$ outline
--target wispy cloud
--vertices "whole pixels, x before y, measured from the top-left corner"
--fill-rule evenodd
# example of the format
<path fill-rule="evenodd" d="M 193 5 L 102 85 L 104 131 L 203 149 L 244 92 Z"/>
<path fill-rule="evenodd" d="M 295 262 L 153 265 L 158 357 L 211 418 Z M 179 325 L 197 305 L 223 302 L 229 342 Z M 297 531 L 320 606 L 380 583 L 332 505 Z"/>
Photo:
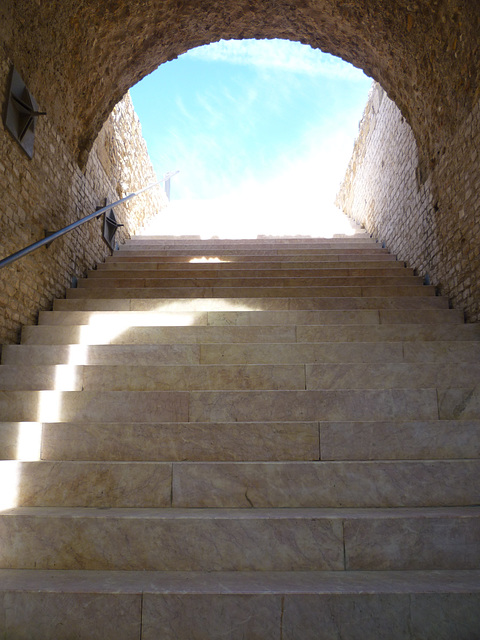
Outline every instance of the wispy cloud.
<path fill-rule="evenodd" d="M 353 81 L 362 78 L 363 73 L 342 60 L 331 55 L 313 49 L 307 45 L 291 41 L 274 39 L 276 40 L 237 40 L 221 41 L 190 50 L 185 56 L 206 61 L 219 62 L 227 62 L 240 65 L 257 67 L 263 70 L 274 69 L 299 74 L 347 79 Z"/>

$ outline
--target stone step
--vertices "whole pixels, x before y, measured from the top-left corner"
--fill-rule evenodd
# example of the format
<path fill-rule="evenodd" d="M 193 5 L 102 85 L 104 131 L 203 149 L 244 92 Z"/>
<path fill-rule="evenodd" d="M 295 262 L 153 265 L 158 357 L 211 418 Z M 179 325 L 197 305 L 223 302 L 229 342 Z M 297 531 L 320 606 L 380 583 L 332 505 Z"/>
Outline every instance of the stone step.
<path fill-rule="evenodd" d="M 13 506 L 30 507 L 161 508 L 230 508 L 251 509 L 266 508 L 279 509 L 299 507 L 306 508 L 336 508 L 353 507 L 370 508 L 468 506 L 477 505 L 480 486 L 480 459 L 459 460 L 319 461 L 172 462 L 146 461 L 28 461 L 0 460 L 0 474 L 9 491 L 2 491 L 2 510 Z"/>
<path fill-rule="evenodd" d="M 197 253 L 199 257 L 208 256 L 223 258 L 227 258 L 231 256 L 237 256 L 246 259 L 250 257 L 269 256 L 273 257 L 294 256 L 308 256 L 314 258 L 315 256 L 340 255 L 345 254 L 350 256 L 377 255 L 390 255 L 387 249 L 375 244 L 369 244 L 365 246 L 353 247 L 346 245 L 331 243 L 330 245 L 320 246 L 273 246 L 261 248 L 246 246 L 242 248 L 237 247 L 207 246 L 188 247 L 179 245 L 171 248 L 160 248 L 154 244 L 146 244 L 142 245 L 128 244 L 122 245 L 119 254 L 140 256 L 187 257 L 191 259 Z"/>
<path fill-rule="evenodd" d="M 183 247 L 194 251 L 213 247 L 216 251 L 220 248 L 266 248 L 319 247 L 339 248 L 344 246 L 354 248 L 360 246 L 380 246 L 377 241 L 366 235 L 357 237 L 327 238 L 315 238 L 311 237 L 297 238 L 293 237 L 287 238 L 271 238 L 265 237 L 254 239 L 213 239 L 187 238 L 181 237 L 149 236 L 134 236 L 127 240 L 122 249 L 127 246 L 141 246 L 150 245 L 160 252 L 165 248 L 172 248 Z"/>
<path fill-rule="evenodd" d="M 245 277 L 225 277 L 223 274 L 217 277 L 177 277 L 173 278 L 153 277 L 137 277 L 137 273 L 115 278 L 111 277 L 105 278 L 101 276 L 79 279 L 76 286 L 87 289 L 115 287 L 116 288 L 186 288 L 199 287 L 203 288 L 216 287 L 228 288 L 243 287 L 283 287 L 287 288 L 320 287 L 350 287 L 419 286 L 423 286 L 423 279 L 415 276 L 359 276 L 341 277 L 329 276 L 261 277 L 257 276 Z"/>
<path fill-rule="evenodd" d="M 247 260 L 230 260 L 222 262 L 207 258 L 197 258 L 181 261 L 174 258 L 155 261 L 156 260 L 146 257 L 131 257 L 119 259 L 118 253 L 113 257 L 107 257 L 106 262 L 97 264 L 96 271 L 104 273 L 131 270 L 140 270 L 149 272 L 158 271 L 166 276 L 174 272 L 182 272 L 187 273 L 199 270 L 218 273 L 229 272 L 233 275 L 237 273 L 252 273 L 256 271 L 278 271 L 280 276 L 283 272 L 300 271 L 316 271 L 320 272 L 341 270 L 346 271 L 371 271 L 373 276 L 376 272 L 391 271 L 393 275 L 404 272 L 411 273 L 404 262 L 390 259 L 386 260 L 383 253 L 379 260 L 361 258 L 357 259 L 340 260 L 335 256 L 319 259 L 294 261 L 289 259 L 269 259 L 263 257 Z"/>
<path fill-rule="evenodd" d="M 0 390 L 11 390 L 102 391 L 156 391 L 223 390 L 296 389 L 301 390 L 306 388 L 305 369 L 303 364 L 239 365 L 163 365 L 128 366 L 125 362 L 120 365 L 78 365 L 5 365 L 0 368 Z"/>
<path fill-rule="evenodd" d="M 171 349 L 176 346 L 181 354 L 180 344 L 184 347 L 189 344 L 192 349 L 196 344 L 214 342 L 218 340 L 222 342 L 269 342 L 273 340 L 278 343 L 289 342 L 295 342 L 295 327 L 286 326 L 261 326 L 257 327 L 249 326 L 196 326 L 174 327 L 152 326 L 133 326 L 128 322 L 116 322 L 112 319 L 113 325 L 109 322 L 101 326 L 94 323 L 90 325 L 44 325 L 24 327 L 22 331 L 22 346 L 40 344 L 86 345 L 103 344 L 134 344 L 139 346 L 164 344 L 171 345 Z M 16 350 L 6 349 L 6 353 Z"/>
<path fill-rule="evenodd" d="M 0 551 L 0 568 L 52 570 L 198 571 L 364 571 L 477 569 L 480 561 L 480 512 L 479 508 L 363 509 L 149 509 L 78 509 L 58 508 L 17 508 L 0 514 L 0 529 L 3 542 Z"/>
<path fill-rule="evenodd" d="M 480 403 L 479 388 L 429 389 L 339 390 L 196 391 L 0 391 L 0 422 L 82 422 L 115 421 L 136 423 L 143 422 L 201 422 L 314 421 L 318 420 L 349 421 L 460 419 L 464 420 L 477 419 Z"/>
<path fill-rule="evenodd" d="M 480 625 L 480 571 L 424 571 L 244 572 L 40 571 L 4 569 L 0 571 L 0 595 L 5 601 L 5 632 L 7 638 L 31 638 L 31 619 L 35 620 L 35 640 L 104 640 L 109 637 L 118 640 L 178 640 L 184 638 L 203 640 L 218 637 L 235 639 L 252 638 L 314 640 L 320 628 L 324 639 L 340 637 L 344 640 L 377 640 L 381 637 L 396 640 L 474 638 Z M 25 611 L 32 616 L 25 620 Z"/>
<path fill-rule="evenodd" d="M 257 286 L 233 287 L 224 286 L 210 287 L 181 287 L 177 288 L 159 287 L 113 287 L 108 286 L 103 287 L 81 288 L 67 290 L 67 298 L 73 299 L 84 298 L 169 298 L 198 298 L 277 297 L 281 298 L 296 297 L 334 297 L 360 298 L 385 297 L 412 297 L 435 296 L 435 288 L 431 286 L 405 285 L 395 286 L 317 286 L 280 287 Z"/>
<path fill-rule="evenodd" d="M 257 364 L 349 363 L 364 366 L 369 373 L 373 369 L 368 363 L 374 362 L 387 367 L 393 362 L 402 364 L 408 376 L 420 372 L 424 366 L 426 371 L 434 371 L 433 363 L 451 363 L 458 373 L 463 368 L 467 371 L 475 371 L 479 361 L 478 355 L 479 343 L 459 342 L 452 343 L 432 342 L 435 348 L 430 350 L 421 348 L 430 344 L 415 342 L 349 342 L 274 344 L 250 343 L 240 346 L 237 339 L 234 344 L 210 343 L 191 344 L 165 340 L 163 334 L 156 336 L 159 344 L 155 344 L 155 333 L 152 329 L 144 335 L 146 343 L 141 344 L 139 339 L 143 332 L 128 331 L 124 336 L 126 344 L 91 344 L 99 340 L 95 337 L 89 342 L 83 337 L 79 344 L 38 344 L 6 345 L 2 351 L 2 365 L 7 366 L 72 365 L 113 365 L 146 366 L 174 365 Z M 336 369 L 336 375 L 342 373 L 342 366 Z M 133 332 L 137 339 L 129 339 Z M 442 375 L 446 370 L 437 368 Z M 445 378 L 452 379 L 453 372 Z M 474 348 L 468 350 L 470 343 Z M 58 341 L 59 337 L 51 337 Z"/>
<path fill-rule="evenodd" d="M 205 326 L 275 326 L 298 325 L 297 330 L 310 341 L 315 341 L 319 333 L 329 337 L 324 340 L 332 339 L 332 334 L 350 336 L 352 331 L 362 336 L 364 330 L 368 336 L 369 329 L 362 325 L 403 325 L 398 327 L 371 328 L 374 333 L 390 336 L 389 331 L 402 333 L 409 340 L 410 336 L 424 340 L 435 339 L 450 340 L 465 339 L 474 340 L 480 335 L 480 327 L 476 324 L 464 324 L 462 311 L 450 309 L 394 311 L 369 309 L 345 310 L 322 310 L 232 311 L 186 311 L 182 312 L 168 311 L 157 311 L 153 309 L 142 311 L 40 311 L 39 318 L 39 325 L 89 325 L 99 327 L 119 327 L 126 328 L 142 326 L 182 327 Z M 313 339 L 310 339 L 306 325 L 317 325 L 311 329 Z M 346 325 L 355 325 L 351 330 Z M 26 326 L 23 332 L 29 332 Z M 351 338 L 345 337 L 345 341 Z"/>
<path fill-rule="evenodd" d="M 121 262 L 126 263 L 130 262 L 175 263 L 188 263 L 193 264 L 209 260 L 219 263 L 275 263 L 306 263 L 310 265 L 322 262 L 339 263 L 387 262 L 392 263 L 397 262 L 396 256 L 385 252 L 350 252 L 346 250 L 340 253 L 333 251 L 323 252 L 295 254 L 269 255 L 265 253 L 258 255 L 249 255 L 218 253 L 214 251 L 200 252 L 196 255 L 192 253 L 165 255 L 148 253 L 143 255 L 132 252 L 115 252 L 111 257 L 107 258 L 107 262 Z"/>
<path fill-rule="evenodd" d="M 54 310 L 108 311 L 142 311 L 190 313 L 200 313 L 204 311 L 242 311 L 305 310 L 374 310 L 380 313 L 384 310 L 394 311 L 449 310 L 448 298 L 438 296 L 390 297 L 360 297 L 355 298 L 341 297 L 307 298 L 262 298 L 258 297 L 244 298 L 198 298 L 194 299 L 168 298 L 159 299 L 151 298 L 90 298 L 85 291 L 74 289 L 72 291 L 81 292 L 82 298 L 56 299 L 53 306 Z M 463 316 L 457 309 L 453 314 L 458 319 Z M 414 288 L 423 292 L 425 287 Z M 142 294 L 148 290 L 142 289 Z"/>
<path fill-rule="evenodd" d="M 475 458 L 480 457 L 480 419 L 468 421 L 442 420 L 404 422 L 319 422 L 320 456 L 321 460 L 370 460 L 407 459 Z"/>
<path fill-rule="evenodd" d="M 61 423 L 16 422 L 0 423 L 0 458 L 29 460 L 130 461 L 233 461 L 368 460 L 475 459 L 480 457 L 480 420 L 430 420 L 426 421 L 354 422 L 275 422 L 197 423 L 127 423 L 123 422 Z"/>
<path fill-rule="evenodd" d="M 134 424 L 122 422 L 86 423 L 0 423 L 0 459 L 47 460 L 80 460 L 141 461 L 190 461 L 307 460 L 319 460 L 319 422 L 265 422 L 247 423 L 142 423 Z M 458 432 L 465 433 L 462 442 L 469 444 L 468 457 L 475 451 L 475 433 L 472 427 L 469 431 L 461 425 L 457 425 Z M 446 435 L 442 451 L 446 452 Z M 452 449 L 450 457 L 458 457 Z M 464 451 L 460 446 L 455 451 Z"/>
<path fill-rule="evenodd" d="M 161 278 L 167 280 L 173 280 L 177 278 L 264 278 L 331 277 L 343 278 L 356 277 L 414 277 L 412 269 L 402 268 L 402 263 L 391 263 L 396 266 L 373 268 L 319 268 L 266 268 L 262 267 L 254 268 L 249 264 L 241 268 L 241 264 L 234 268 L 229 268 L 228 264 L 219 265 L 211 264 L 201 265 L 197 264 L 175 265 L 175 270 L 162 270 L 159 265 L 149 263 L 145 266 L 141 265 L 129 264 L 128 269 L 122 269 L 118 263 L 102 263 L 96 269 L 88 271 L 87 277 L 91 279 L 102 278 Z"/>
<path fill-rule="evenodd" d="M 58 365 L 3 365 L 0 369 L 0 390 L 107 391 L 161 391 L 220 390 L 260 390 L 415 389 L 448 388 L 453 387 L 471 389 L 480 383 L 480 364 L 462 363 L 450 363 L 446 370 L 439 370 L 438 364 L 418 364 L 395 362 L 384 363 L 381 353 L 372 349 L 368 352 L 371 364 L 331 364 L 326 357 L 327 364 L 232 364 L 176 365 L 136 364 L 129 366 L 127 357 L 123 358 L 122 364 Z M 359 361 L 364 361 L 358 349 L 354 351 Z M 278 357 L 274 350 L 272 357 Z"/>
<path fill-rule="evenodd" d="M 109 637 L 118 640 L 163 640 L 227 638 L 234 640 L 245 638 L 313 640 L 321 629 L 323 639 L 364 640 L 412 640 L 421 638 L 426 640 L 474 638 L 480 625 L 480 572 L 476 570 L 418 571 L 248 572 L 142 572 L 0 570 L 0 596 L 5 603 L 4 631 L 7 638 L 31 638 L 31 620 L 35 620 L 35 640 L 104 640 Z M 26 621 L 25 610 L 30 614 Z"/>

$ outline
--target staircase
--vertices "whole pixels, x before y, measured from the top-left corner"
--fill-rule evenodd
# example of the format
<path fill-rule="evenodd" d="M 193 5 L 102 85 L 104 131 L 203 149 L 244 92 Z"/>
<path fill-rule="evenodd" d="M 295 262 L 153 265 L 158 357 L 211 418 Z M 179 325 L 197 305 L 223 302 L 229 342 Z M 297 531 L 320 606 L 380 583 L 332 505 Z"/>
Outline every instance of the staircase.
<path fill-rule="evenodd" d="M 480 325 L 464 325 L 462 314 L 360 230 L 353 238 L 244 241 L 134 238 L 40 317 L 38 326 L 24 328 L 21 345 L 4 346 L 0 371 L 0 465 L 3 490 L 0 517 L 0 639 L 181 640 L 224 638 L 279 640 L 470 640 L 480 638 Z"/>

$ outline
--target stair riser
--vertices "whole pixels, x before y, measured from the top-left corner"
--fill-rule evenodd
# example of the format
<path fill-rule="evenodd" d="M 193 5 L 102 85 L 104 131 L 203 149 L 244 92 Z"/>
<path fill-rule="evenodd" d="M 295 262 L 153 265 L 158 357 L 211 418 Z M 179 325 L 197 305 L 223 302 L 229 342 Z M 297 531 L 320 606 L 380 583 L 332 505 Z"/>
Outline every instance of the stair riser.
<path fill-rule="evenodd" d="M 325 264 L 336 266 L 340 265 L 346 268 L 367 265 L 391 266 L 393 264 L 399 264 L 403 267 L 404 263 L 397 261 L 395 256 L 387 253 L 371 253 L 358 255 L 350 253 L 346 250 L 340 253 L 316 254 L 270 255 L 251 255 L 203 254 L 205 253 L 166 256 L 158 255 L 140 255 L 133 253 L 128 254 L 121 252 L 115 252 L 108 260 L 107 265 L 118 264 L 122 269 L 129 264 L 144 264 L 148 263 L 158 265 L 163 269 L 165 264 L 167 269 L 175 269 L 177 265 L 198 265 L 211 263 L 215 265 L 226 264 L 230 268 L 245 268 L 263 266 L 269 269 L 273 264 L 275 268 L 310 268 Z"/>
<path fill-rule="evenodd" d="M 67 299 L 98 298 L 106 299 L 131 298 L 229 298 L 243 298 L 247 297 L 260 298 L 285 298 L 294 297 L 307 298 L 311 297 L 328 298 L 344 297 L 348 298 L 399 297 L 422 297 L 435 296 L 435 288 L 428 286 L 409 285 L 391 286 L 350 286 L 338 287 L 332 286 L 264 287 L 220 287 L 183 287 L 179 288 L 119 287 L 110 286 L 104 287 L 69 289 L 67 293 Z"/>
<path fill-rule="evenodd" d="M 378 244 L 359 248 L 332 244 L 330 247 L 314 247 L 272 248 L 268 247 L 261 249 L 252 247 L 238 248 L 224 248 L 220 246 L 216 248 L 202 247 L 186 247 L 167 248 L 159 251 L 158 246 L 152 245 L 145 245 L 141 247 L 129 244 L 122 246 L 122 255 L 133 255 L 137 257 L 148 256 L 158 257 L 159 253 L 165 258 L 176 257 L 185 257 L 189 259 L 193 257 L 209 257 L 228 258 L 234 256 L 243 258 L 268 256 L 276 258 L 286 256 L 295 257 L 306 256 L 307 258 L 319 256 L 340 255 L 344 253 L 349 256 L 374 256 L 389 255 L 386 249 L 378 248 Z"/>
<path fill-rule="evenodd" d="M 283 311 L 288 310 L 299 311 L 347 311 L 366 310 L 379 311 L 388 310 L 394 313 L 407 310 L 423 314 L 427 311 L 440 310 L 448 312 L 448 299 L 436 296 L 420 297 L 392 297 L 357 298 L 337 297 L 313 298 L 212 298 L 183 299 L 167 298 L 163 299 L 133 298 L 101 298 L 95 299 L 91 297 L 72 299 L 55 300 L 53 309 L 61 311 L 109 311 L 172 312 L 184 313 L 219 312 Z M 458 321 L 460 315 L 458 311 L 445 315 Z"/>
<path fill-rule="evenodd" d="M 22 454 L 23 437 L 27 437 L 31 443 L 41 429 L 41 441 L 36 453 L 42 460 L 115 461 L 177 461 L 190 460 L 194 461 L 275 460 L 319 460 L 319 423 L 265 423 L 197 424 L 190 423 L 168 424 L 145 424 L 111 423 L 89 424 L 56 423 L 39 425 L 35 423 L 0 423 L 0 454 L 3 459 L 15 459 Z M 25 461 L 29 453 L 29 447 L 23 454 Z"/>
<path fill-rule="evenodd" d="M 364 422 L 320 423 L 320 459 L 325 460 L 361 460 L 416 459 L 420 460 L 445 459 L 464 459 L 480 457 L 480 420 L 452 421 L 445 421 L 413 422 Z"/>
<path fill-rule="evenodd" d="M 211 344 L 176 344 L 174 340 L 159 344 L 144 334 L 145 344 L 141 344 L 137 333 L 136 339 L 123 344 L 94 345 L 80 344 L 55 345 L 43 344 L 9 345 L 2 349 L 2 365 L 7 366 L 29 367 L 32 371 L 25 370 L 25 377 L 20 377 L 20 382 L 25 382 L 36 367 L 43 365 L 132 365 L 145 367 L 183 365 L 206 365 L 211 367 L 222 364 L 231 366 L 250 363 L 249 366 L 299 364 L 307 361 L 306 377 L 323 375 L 322 365 L 326 363 L 334 364 L 337 369 L 332 367 L 332 376 L 347 373 L 349 369 L 341 363 L 353 364 L 351 379 L 356 381 L 361 362 L 367 374 L 379 376 L 382 369 L 401 375 L 402 367 L 391 367 L 391 363 L 402 364 L 406 375 L 432 371 L 444 376 L 443 386 L 453 386 L 447 381 L 452 379 L 453 371 L 464 369 L 470 381 L 475 379 L 479 361 L 477 343 L 469 349 L 469 343 L 458 343 L 459 349 L 443 348 L 440 342 L 434 343 L 435 349 L 423 349 L 419 343 L 412 344 L 418 351 L 406 349 L 406 344 L 391 342 L 353 343 L 287 344 L 267 345 L 262 343 L 230 346 Z M 3 379 L 0 371 L 0 378 L 7 382 L 14 369 L 4 369 Z M 449 364 L 449 367 L 438 368 L 433 364 Z M 442 376 L 438 380 L 433 386 L 442 386 Z M 377 363 L 377 367 L 373 368 L 368 364 Z M 319 363 L 315 369 L 309 365 Z M 158 334 L 155 341 L 160 342 Z"/>
<path fill-rule="evenodd" d="M 285 421 L 414 420 L 447 419 L 477 419 L 479 409 L 479 392 L 473 389 L 423 389 L 415 390 L 394 389 L 388 390 L 258 391 L 153 391 L 149 392 L 131 391 L 0 391 L 0 421 L 81 422 L 115 421 L 144 422 L 226 422 Z"/>
<path fill-rule="evenodd" d="M 187 463 L 182 466 L 174 464 L 173 481 L 173 506 L 179 508 L 223 508 L 306 507 L 389 507 L 459 505 L 477 504 L 478 499 L 480 462 L 476 460 L 464 461 L 393 462 L 271 463 L 222 463 L 217 465 L 208 463 Z"/>
<path fill-rule="evenodd" d="M 386 268 L 305 268 L 298 269 L 286 268 L 266 269 L 261 267 L 255 268 L 245 265 L 245 268 L 223 268 L 207 267 L 197 268 L 193 265 L 182 265 L 174 270 L 155 268 L 154 264 L 149 264 L 150 268 L 145 268 L 141 265 L 131 265 L 129 269 L 109 268 L 108 264 L 99 265 L 96 269 L 88 272 L 87 279 L 103 279 L 160 278 L 169 281 L 173 281 L 177 279 L 207 278 L 236 278 L 279 278 L 283 279 L 298 278 L 353 278 L 359 277 L 390 278 L 413 278 L 413 270 L 405 268 L 399 263 L 392 263 L 392 265 L 399 265 Z"/>
<path fill-rule="evenodd" d="M 386 349 L 388 364 L 384 364 L 372 348 L 370 355 L 370 364 L 257 364 L 251 365 L 243 364 L 171 365 L 157 366 L 153 364 L 128 366 L 128 353 L 117 365 L 5 365 L 0 368 L 0 390 L 110 391 L 175 391 L 214 390 L 268 390 L 283 389 L 288 390 L 419 389 L 446 388 L 461 384 L 467 389 L 473 389 L 480 381 L 480 364 L 450 364 L 445 369 L 433 363 L 429 365 L 394 362 L 396 358 Z M 329 357 L 313 353 L 309 359 L 318 359 L 328 363 Z M 358 350 L 352 350 L 356 360 L 363 360 Z M 145 360 L 158 361 L 153 351 Z M 348 355 L 342 355 L 341 359 L 348 363 Z M 300 363 L 301 358 L 290 358 Z M 220 361 L 221 357 L 210 359 Z"/>
<path fill-rule="evenodd" d="M 426 518 L 406 516 L 393 519 L 381 515 L 364 519 L 334 518 L 312 514 L 308 516 L 289 518 L 287 514 L 273 518 L 258 516 L 251 518 L 224 517 L 209 519 L 192 517 L 168 519 L 108 516 L 107 518 L 82 516 L 75 518 L 75 528 L 69 517 L 0 516 L 1 539 L 7 541 L 0 551 L 0 567 L 7 568 L 73 570 L 253 571 L 316 571 L 397 570 L 448 569 L 453 568 L 476 569 L 480 561 L 480 521 L 478 517 Z"/>
<path fill-rule="evenodd" d="M 218 341 L 227 343 L 236 342 L 260 342 L 291 343 L 296 341 L 295 327 L 247 327 L 204 327 L 129 327 L 126 322 L 123 328 L 120 322 L 112 327 L 107 323 L 102 327 L 84 325 L 78 326 L 68 326 L 44 325 L 32 327 L 25 327 L 22 333 L 22 345 L 44 344 L 48 345 L 59 344 L 69 345 L 76 344 L 112 344 L 137 345 L 170 344 L 175 345 L 176 343 L 189 344 Z"/>
<path fill-rule="evenodd" d="M 274 595 L 198 595 L 168 594 L 159 596 L 149 595 L 144 598 L 142 627 L 146 640 L 155 640 L 160 632 L 163 640 L 192 637 L 191 630 L 201 618 L 204 635 L 195 638 L 267 638 L 271 640 L 332 640 L 377 640 L 382 637 L 391 640 L 431 640 L 475 637 L 480 624 L 480 594 L 419 594 L 411 597 L 407 594 L 347 593 L 322 594 Z"/>
<path fill-rule="evenodd" d="M 405 263 L 389 258 L 382 254 L 378 259 L 366 258 L 355 258 L 347 257 L 342 261 L 340 256 L 333 256 L 308 260 L 303 258 L 296 262 L 288 257 L 284 257 L 275 259 L 263 257 L 248 260 L 229 258 L 227 262 L 192 262 L 174 258 L 157 260 L 146 257 L 139 258 L 120 256 L 117 253 L 116 257 L 108 258 L 106 262 L 97 265 L 96 271 L 101 272 L 134 270 L 157 271 L 170 275 L 180 271 L 187 272 L 199 270 L 211 272 L 241 272 L 268 271 L 275 270 L 281 273 L 294 270 L 317 271 L 344 269 L 342 270 L 393 270 L 395 275 L 406 269 Z"/>
<path fill-rule="evenodd" d="M 318 629 L 322 629 L 322 640 L 376 640 L 387 637 L 391 640 L 428 640 L 474 638 L 480 625 L 480 595 L 476 586 L 471 593 L 454 585 L 440 590 L 428 585 L 425 593 L 418 592 L 412 582 L 412 596 L 403 588 L 397 593 L 385 591 L 376 585 L 359 591 L 350 589 L 330 591 L 330 585 L 320 588 L 311 580 L 300 594 L 289 588 L 293 578 L 279 572 L 275 573 L 286 581 L 283 587 L 240 589 L 234 580 L 229 592 L 217 585 L 198 592 L 191 589 L 192 578 L 185 589 L 172 580 L 172 587 L 155 591 L 149 584 L 120 594 L 114 587 L 101 589 L 83 583 L 80 594 L 69 588 L 69 583 L 65 580 L 65 594 L 53 589 L 50 578 L 49 591 L 43 592 L 38 588 L 8 589 L 4 596 L 6 638 L 31 638 L 31 620 L 35 620 L 35 640 L 70 640 L 73 636 L 78 640 L 104 640 L 109 637 L 118 640 L 164 640 L 226 638 L 267 638 L 271 640 L 318 640 Z M 394 574 L 382 572 L 385 579 L 378 578 L 378 584 L 391 581 Z M 231 574 L 222 574 L 221 583 Z"/>
<path fill-rule="evenodd" d="M 228 278 L 222 275 L 216 278 L 190 277 L 163 278 L 159 277 L 142 277 L 131 274 L 124 277 L 103 277 L 85 278 L 78 280 L 77 287 L 86 289 L 105 288 L 111 287 L 120 288 L 170 288 L 177 289 L 197 287 L 207 288 L 212 287 L 216 288 L 257 287 L 287 288 L 314 287 L 350 287 L 423 286 L 422 278 L 416 278 L 412 276 L 381 277 L 299 277 L 246 277 Z"/>
<path fill-rule="evenodd" d="M 480 330 L 477 324 L 463 325 L 463 315 L 457 310 L 437 309 L 439 310 L 407 311 L 345 310 L 333 311 L 298 311 L 278 310 L 274 312 L 264 311 L 189 312 L 185 313 L 145 311 L 141 312 L 129 311 L 56 311 L 40 312 L 39 324 L 57 326 L 84 325 L 111 326 L 114 321 L 116 326 L 163 326 L 167 327 L 204 326 L 276 326 L 297 325 L 297 339 L 308 342 L 317 341 L 319 333 L 327 341 L 338 335 L 363 335 L 363 331 L 378 332 L 386 338 L 391 336 L 389 332 L 407 339 L 437 339 L 448 340 L 467 339 L 472 340 L 480 337 Z M 377 325 L 382 323 L 382 329 L 368 329 L 364 326 Z M 385 327 L 389 324 L 401 324 L 401 327 Z M 311 330 L 314 340 L 308 337 Z M 315 325 L 309 329 L 306 325 Z M 29 333 L 25 326 L 23 331 Z"/>
<path fill-rule="evenodd" d="M 24 459 L 98 461 L 291 461 L 395 460 L 472 459 L 480 458 L 480 420 L 462 421 L 387 422 L 238 423 L 206 424 L 183 423 L 177 424 L 136 424 L 120 423 L 76 424 L 0 423 L 0 452 L 3 460 Z M 32 457 L 31 446 L 25 451 L 22 445 L 26 436 L 32 443 L 41 429 L 41 442 Z"/>
<path fill-rule="evenodd" d="M 114 462 L 52 461 L 31 462 L 1 461 L 0 466 L 2 477 L 17 485 L 15 495 L 10 498 L 19 507 L 88 507 L 123 508 L 168 507 L 196 509 L 213 508 L 267 508 L 412 507 L 467 506 L 478 502 L 480 461 L 476 460 L 465 461 L 331 462 L 228 462 L 220 463 Z"/>

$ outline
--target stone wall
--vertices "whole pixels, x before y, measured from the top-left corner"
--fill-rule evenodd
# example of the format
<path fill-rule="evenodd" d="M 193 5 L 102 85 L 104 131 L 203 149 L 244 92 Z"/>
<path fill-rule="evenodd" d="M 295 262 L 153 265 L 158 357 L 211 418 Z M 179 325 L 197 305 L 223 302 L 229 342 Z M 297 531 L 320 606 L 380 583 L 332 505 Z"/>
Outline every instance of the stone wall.
<path fill-rule="evenodd" d="M 83 172 L 48 116 L 38 118 L 35 136 L 34 157 L 30 160 L 4 126 L 3 119 L 0 125 L 0 259 L 44 237 L 44 230 L 57 230 L 92 212 L 107 199 L 112 202 L 156 180 L 139 123 L 128 94 L 115 108 L 99 134 Z M 111 252 L 101 237 L 102 218 L 89 223 L 30 255 L 0 270 L 0 344 L 18 342 L 21 325 L 35 323 L 39 310 L 51 308 L 53 299 L 64 296 L 73 279 L 81 276 Z M 148 219 L 167 204 L 163 189 L 158 187 L 114 209 L 118 220 L 126 225 L 116 234 L 120 242 L 143 226 Z M 11 66 L 9 60 L 0 60 L 0 104 L 5 104 Z"/>
<path fill-rule="evenodd" d="M 453 307 L 464 309 L 468 321 L 480 321 L 480 179 L 480 102 L 476 105 L 471 113 L 443 148 L 433 169 L 419 165 L 419 153 L 413 133 L 398 109 L 376 82 L 372 88 L 346 175 L 337 198 L 337 205 L 389 248 L 399 259 L 407 262 L 438 287 L 439 293 L 449 296 Z"/>

